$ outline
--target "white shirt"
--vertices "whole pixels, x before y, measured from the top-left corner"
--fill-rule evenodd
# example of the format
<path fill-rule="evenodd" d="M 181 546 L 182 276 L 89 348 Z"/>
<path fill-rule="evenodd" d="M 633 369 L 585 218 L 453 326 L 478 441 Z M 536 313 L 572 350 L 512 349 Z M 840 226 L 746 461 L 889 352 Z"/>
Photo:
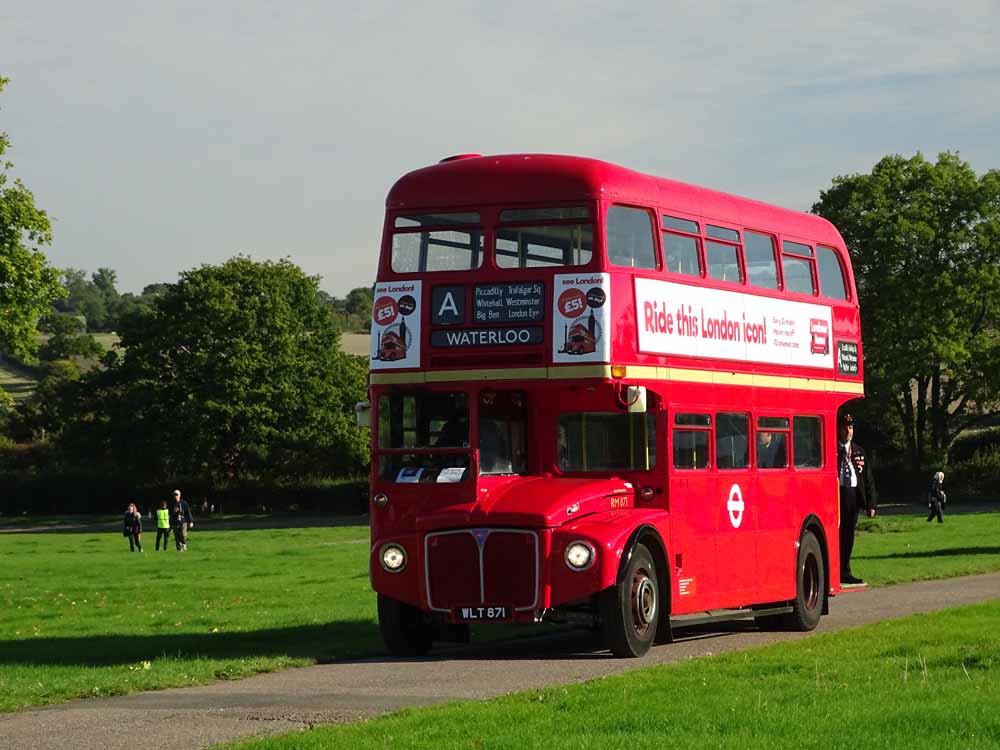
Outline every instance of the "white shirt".
<path fill-rule="evenodd" d="M 857 475 L 851 456 L 851 445 L 849 441 L 840 445 L 840 449 L 845 452 L 850 475 L 849 482 L 845 482 L 842 473 L 841 467 L 838 465 L 838 475 L 840 484 L 844 486 L 848 486 L 853 488 L 857 487 Z"/>

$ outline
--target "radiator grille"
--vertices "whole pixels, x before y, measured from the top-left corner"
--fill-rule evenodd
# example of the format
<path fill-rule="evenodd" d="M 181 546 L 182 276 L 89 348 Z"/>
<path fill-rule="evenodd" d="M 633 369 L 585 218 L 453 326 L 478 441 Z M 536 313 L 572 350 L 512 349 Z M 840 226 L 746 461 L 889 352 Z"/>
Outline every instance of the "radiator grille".
<path fill-rule="evenodd" d="M 537 606 L 539 585 L 538 540 L 536 532 L 510 529 L 466 529 L 430 533 L 425 538 L 426 581 L 429 607 L 438 611 L 451 611 L 454 607 L 476 605 L 511 605 L 518 610 L 532 610 Z"/>

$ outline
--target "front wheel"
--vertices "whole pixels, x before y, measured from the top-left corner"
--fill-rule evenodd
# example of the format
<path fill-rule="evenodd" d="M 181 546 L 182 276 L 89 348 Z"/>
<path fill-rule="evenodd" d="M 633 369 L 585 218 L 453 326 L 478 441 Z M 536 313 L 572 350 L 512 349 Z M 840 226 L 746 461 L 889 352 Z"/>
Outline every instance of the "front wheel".
<path fill-rule="evenodd" d="M 617 585 L 603 591 L 599 596 L 600 617 L 605 643 L 615 656 L 627 658 L 640 657 L 647 653 L 655 639 L 661 614 L 660 590 L 655 566 L 649 550 L 643 544 L 637 544 Z"/>
<path fill-rule="evenodd" d="M 433 643 L 433 628 L 423 618 L 421 611 L 415 607 L 378 594 L 377 603 L 379 626 L 384 643 L 392 656 L 411 657 L 426 655 Z"/>
<path fill-rule="evenodd" d="M 825 600 L 825 569 L 821 546 L 813 531 L 806 531 L 800 541 L 796 570 L 796 598 L 792 603 L 793 611 L 786 616 L 786 624 L 789 629 L 797 631 L 811 631 L 818 625 Z"/>

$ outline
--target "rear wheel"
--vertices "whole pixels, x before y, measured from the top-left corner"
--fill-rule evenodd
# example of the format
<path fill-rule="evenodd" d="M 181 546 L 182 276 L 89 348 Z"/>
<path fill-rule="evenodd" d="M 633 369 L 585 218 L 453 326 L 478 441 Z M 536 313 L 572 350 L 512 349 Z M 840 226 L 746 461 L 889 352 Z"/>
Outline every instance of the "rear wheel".
<path fill-rule="evenodd" d="M 648 549 L 643 544 L 636 544 L 618 584 L 601 592 L 599 599 L 600 616 L 605 643 L 616 656 L 628 658 L 641 656 L 648 652 L 656 636 L 661 613 L 661 601 L 659 584 L 653 559 Z"/>
<path fill-rule="evenodd" d="M 377 598 L 377 605 L 380 631 L 384 642 L 390 653 L 395 656 L 409 657 L 422 656 L 430 650 L 433 642 L 433 628 L 424 619 L 420 609 L 379 594 Z"/>
<path fill-rule="evenodd" d="M 806 531 L 800 541 L 796 570 L 796 598 L 792 603 L 793 611 L 786 616 L 785 623 L 789 629 L 799 631 L 811 631 L 818 625 L 825 601 L 825 569 L 821 546 L 813 531 Z"/>

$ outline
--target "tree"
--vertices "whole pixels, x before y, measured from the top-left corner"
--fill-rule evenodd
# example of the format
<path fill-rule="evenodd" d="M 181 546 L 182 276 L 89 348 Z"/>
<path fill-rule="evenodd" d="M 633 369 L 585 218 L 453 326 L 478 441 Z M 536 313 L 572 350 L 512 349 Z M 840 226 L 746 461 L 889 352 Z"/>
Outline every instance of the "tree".
<path fill-rule="evenodd" d="M 979 177 L 957 154 L 943 153 L 931 164 L 919 153 L 913 157 L 887 156 L 870 173 L 837 177 L 811 209 L 837 226 L 851 251 L 861 304 L 867 393 L 878 408 L 890 409 L 900 425 L 911 467 L 917 469 L 932 453 L 937 460 L 947 460 L 948 450 L 960 432 L 988 418 L 997 409 L 1000 384 L 1000 171 L 992 170 Z"/>
<path fill-rule="evenodd" d="M 220 266 L 206 266 L 181 274 L 181 280 L 153 299 L 150 313 L 138 313 L 121 322 L 121 351 L 105 356 L 106 369 L 88 374 L 84 382 L 91 394 L 66 442 L 82 449 L 98 444 L 117 462 L 150 479 L 174 476 L 199 476 L 217 480 L 252 478 L 282 479 L 309 475 L 328 475 L 359 472 L 366 457 L 366 436 L 353 423 L 353 403 L 364 398 L 365 380 L 357 364 L 339 351 L 338 333 L 329 310 L 317 302 L 318 279 L 309 277 L 289 261 L 259 263 L 239 256 Z"/>
<path fill-rule="evenodd" d="M 86 322 L 86 328 L 90 331 L 103 331 L 107 324 L 109 312 L 106 297 L 92 279 L 88 279 L 86 271 L 70 268 L 66 268 L 61 273 L 62 282 L 68 293 L 65 299 L 56 304 L 56 309 L 62 312 L 83 316 Z"/>
<path fill-rule="evenodd" d="M 97 359 L 104 353 L 105 349 L 93 336 L 84 332 L 85 324 L 80 316 L 52 311 L 39 321 L 39 330 L 49 334 L 49 339 L 39 348 L 38 357 L 44 361 L 64 360 L 73 357 Z"/>
<path fill-rule="evenodd" d="M 38 348 L 36 321 L 64 291 L 59 283 L 57 273 L 48 263 L 40 247 L 50 243 L 52 238 L 50 221 L 45 212 L 35 206 L 33 193 L 19 180 L 10 181 L 9 173 L 14 165 L 3 157 L 11 142 L 5 133 L 0 132 L 0 349 L 4 349 L 21 359 L 28 359 Z M 0 76 L 0 94 L 8 81 Z"/>
<path fill-rule="evenodd" d="M 74 386 L 78 383 L 81 373 L 79 367 L 71 361 L 61 360 L 48 363 L 42 368 L 43 376 L 31 397 L 20 403 L 10 416 L 8 430 L 13 437 L 24 442 L 30 442 L 58 435 L 65 425 L 74 415 Z"/>

